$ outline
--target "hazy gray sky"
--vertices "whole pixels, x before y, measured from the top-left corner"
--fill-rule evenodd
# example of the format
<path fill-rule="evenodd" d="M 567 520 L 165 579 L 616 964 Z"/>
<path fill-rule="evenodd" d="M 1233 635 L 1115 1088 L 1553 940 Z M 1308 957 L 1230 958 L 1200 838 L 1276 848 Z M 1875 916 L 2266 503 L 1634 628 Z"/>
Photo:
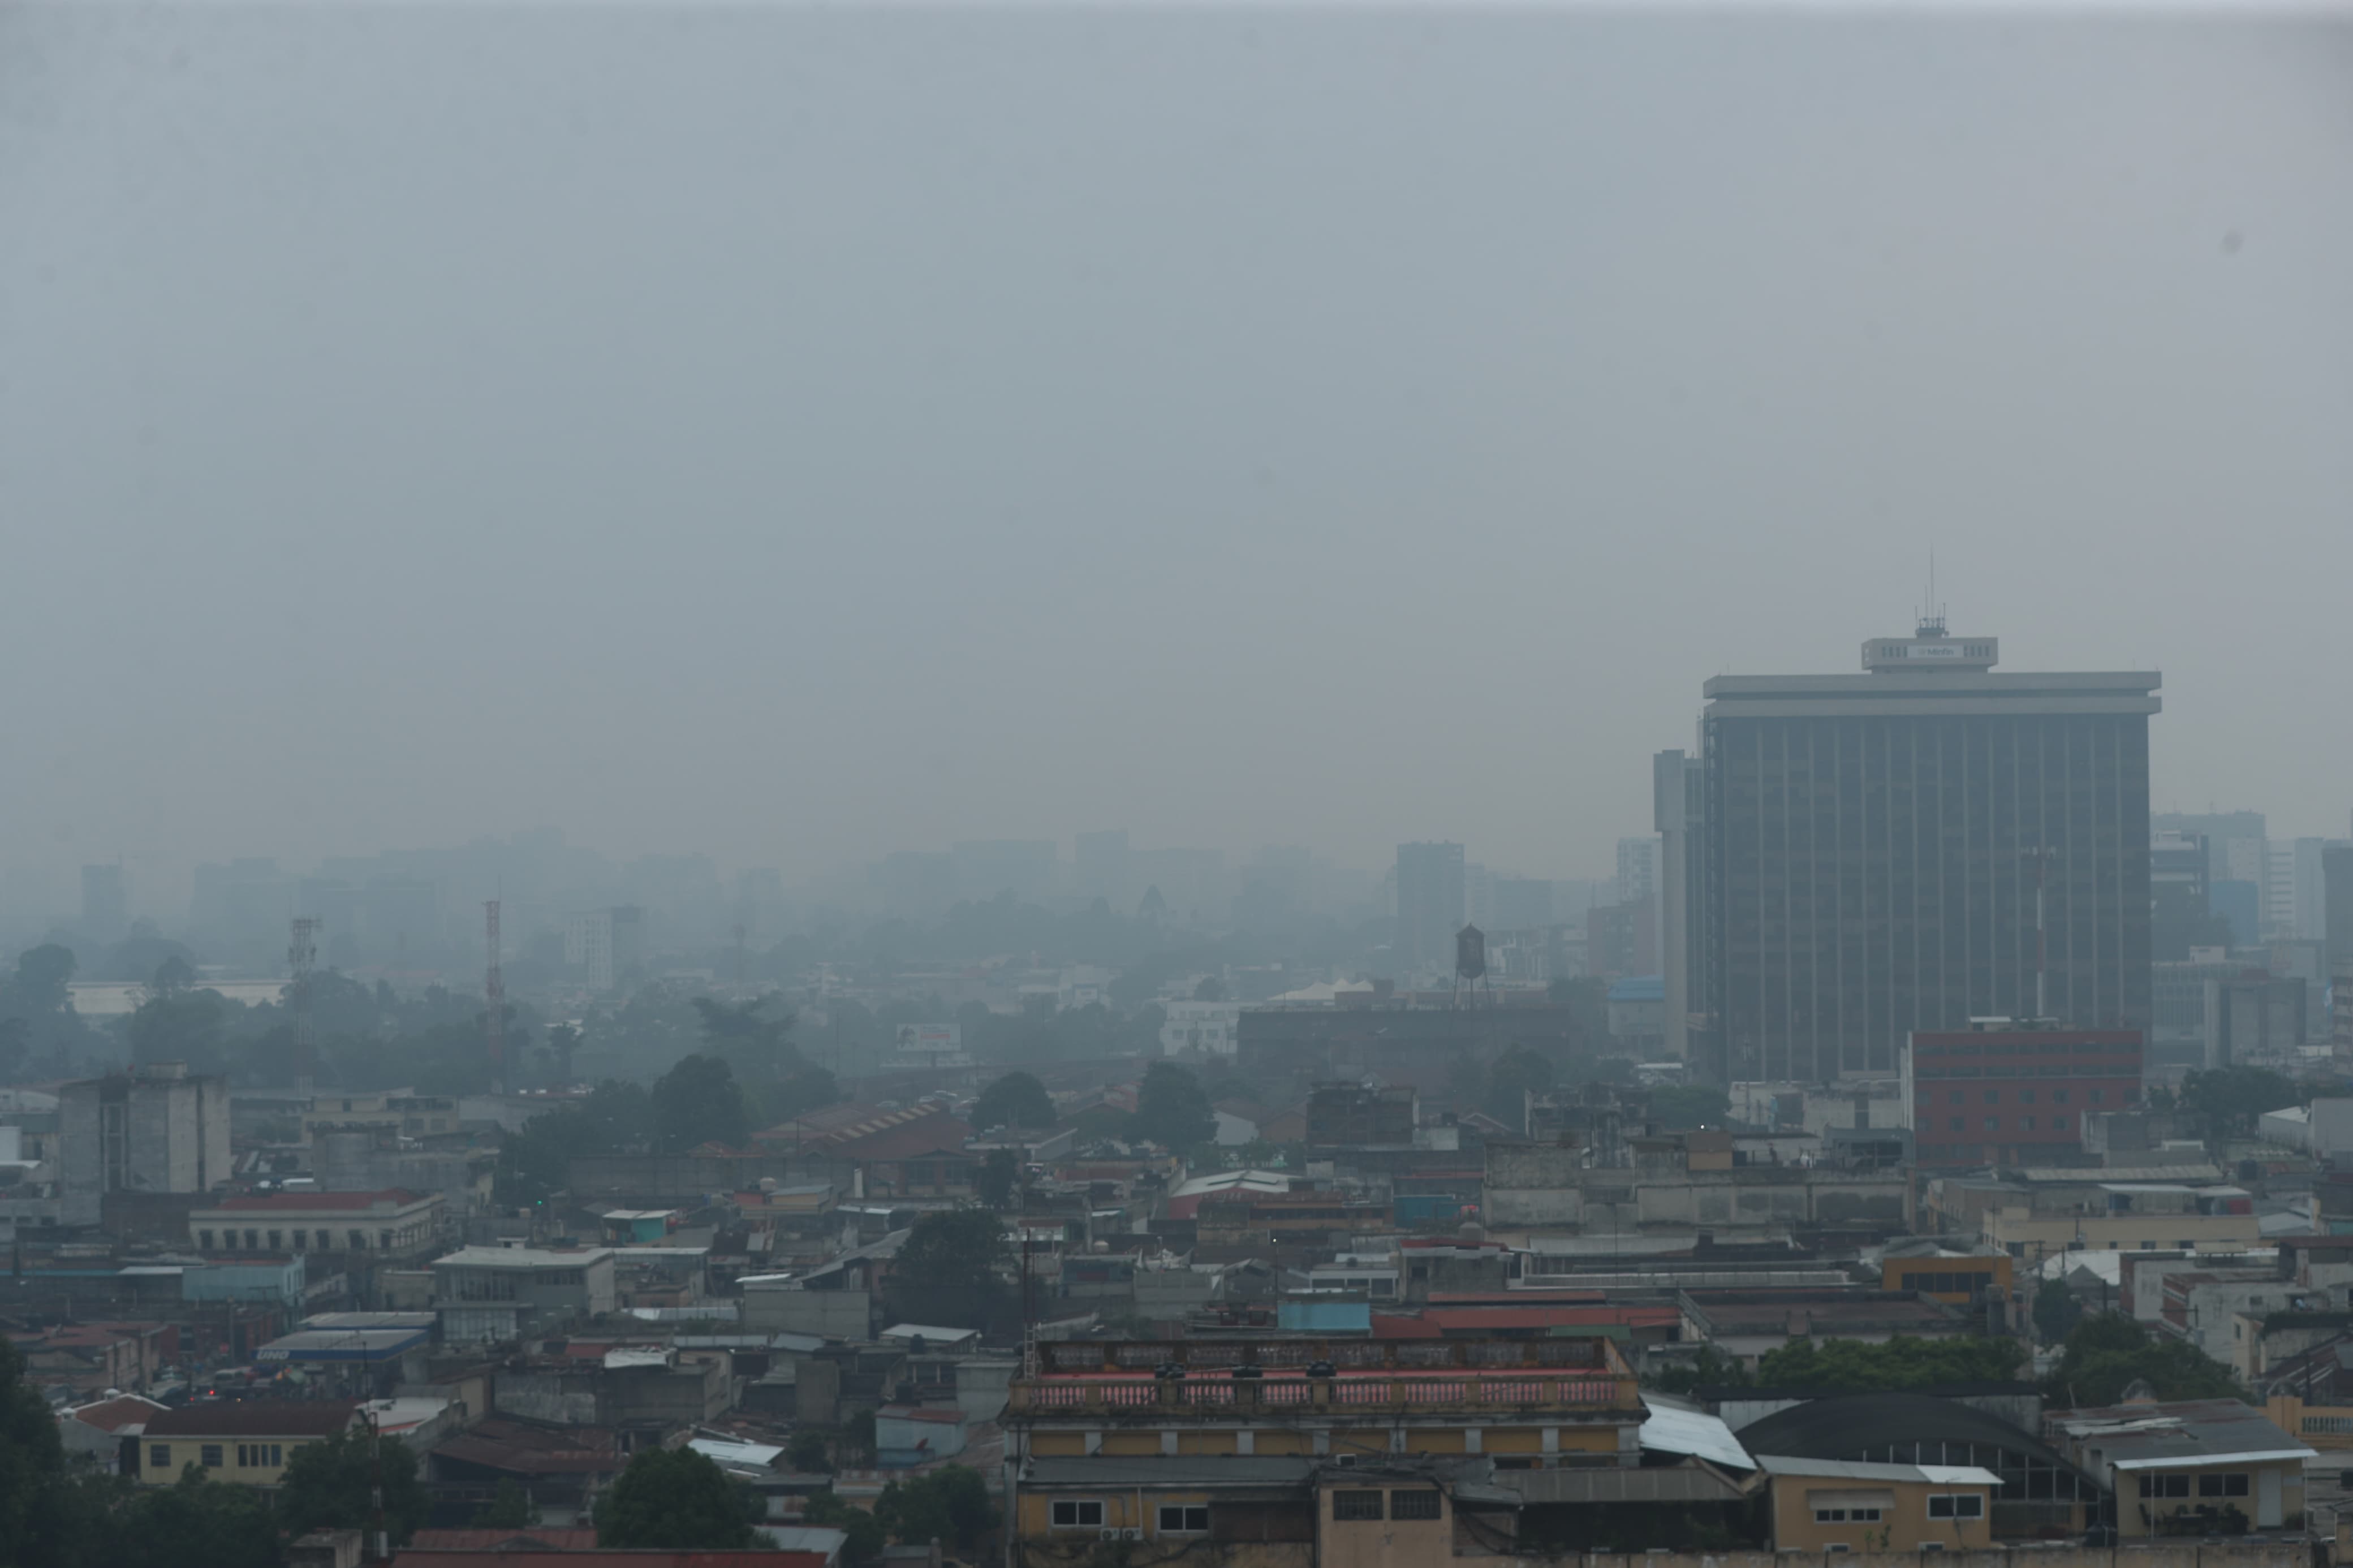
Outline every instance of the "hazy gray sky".
<path fill-rule="evenodd" d="M 1539 875 L 1606 868 L 1616 835 L 1648 830 L 1648 753 L 1688 742 L 1704 679 L 1721 670 L 1852 669 L 1862 638 L 1906 626 L 1933 541 L 1956 629 L 2000 635 L 2009 668 L 2160 667 L 2157 805 L 2267 809 L 2277 832 L 2345 834 L 2353 795 L 2347 583 L 2353 580 L 2353 34 L 2339 21 L 1913 20 L 1430 9 L 1078 10 L 16 5 L 0 9 L 0 496 L 7 611 L 0 862 L 61 865 L 122 853 L 309 857 L 551 824 L 617 854 L 686 847 L 798 871 L 947 840 L 1128 826 L 1141 844 L 1304 843 L 1358 865 L 1426 836 Z"/>

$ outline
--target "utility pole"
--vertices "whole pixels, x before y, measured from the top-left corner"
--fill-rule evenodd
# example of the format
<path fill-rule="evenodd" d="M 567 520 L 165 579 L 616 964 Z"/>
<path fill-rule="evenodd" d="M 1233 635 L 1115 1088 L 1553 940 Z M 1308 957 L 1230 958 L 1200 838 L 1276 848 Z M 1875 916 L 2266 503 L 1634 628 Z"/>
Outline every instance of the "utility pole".
<path fill-rule="evenodd" d="M 385 1518 L 382 1465 L 381 1435 L 375 1412 L 364 1405 L 362 1412 L 370 1444 L 372 1521 L 371 1528 L 371 1561 L 387 1563 L 390 1560 Z"/>
<path fill-rule="evenodd" d="M 486 978 L 486 1040 L 491 1075 L 491 1086 L 493 1095 L 503 1095 L 506 1091 L 503 1053 L 504 995 L 501 962 L 501 900 L 495 899 L 485 901 L 487 961 Z"/>

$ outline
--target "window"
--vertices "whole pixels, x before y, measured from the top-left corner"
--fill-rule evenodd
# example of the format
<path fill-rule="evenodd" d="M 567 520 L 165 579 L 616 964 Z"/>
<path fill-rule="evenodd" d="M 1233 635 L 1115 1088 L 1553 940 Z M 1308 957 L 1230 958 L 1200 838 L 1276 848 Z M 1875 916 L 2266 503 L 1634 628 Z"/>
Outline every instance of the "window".
<path fill-rule="evenodd" d="M 1390 1516 L 1392 1520 L 1439 1520 L 1441 1515 L 1440 1494 L 1437 1490 L 1414 1489 L 1395 1491 L 1390 1494 Z"/>
<path fill-rule="evenodd" d="M 1203 1533 L 1209 1530 L 1208 1510 L 1207 1505 L 1162 1505 L 1158 1510 L 1158 1529 L 1160 1533 Z"/>
<path fill-rule="evenodd" d="M 1846 1510 L 1842 1509 L 1825 1509 L 1814 1510 L 1814 1520 L 1818 1524 L 1846 1523 Z"/>
<path fill-rule="evenodd" d="M 172 1450 L 168 1444 L 150 1445 L 149 1453 L 149 1465 L 151 1468 L 168 1471 L 171 1467 Z"/>
<path fill-rule="evenodd" d="M 292 1233 L 292 1244 L 295 1250 L 307 1250 L 308 1231 L 298 1229 Z"/>
<path fill-rule="evenodd" d="M 198 1232 L 199 1249 L 207 1251 L 215 1249 L 214 1232 L 209 1229 L 203 1229 Z"/>
<path fill-rule="evenodd" d="M 1879 1507 L 1858 1507 L 1854 1508 L 1818 1508 L 1813 1511 L 1816 1523 L 1875 1523 L 1881 1521 L 1883 1511 Z"/>
<path fill-rule="evenodd" d="M 389 1228 L 378 1231 L 378 1245 L 380 1249 L 388 1251 L 395 1248 L 394 1232 Z"/>
<path fill-rule="evenodd" d="M 364 1232 L 356 1229 L 348 1231 L 348 1238 L 351 1250 L 364 1250 L 366 1245 Z"/>
<path fill-rule="evenodd" d="M 1998 1131 L 2000 1128 L 2000 1121 L 1998 1117 L 1988 1117 L 1984 1118 L 1983 1125 L 1984 1131 L 1990 1132 Z"/>
<path fill-rule="evenodd" d="M 2052 1096 L 2052 1102 L 2055 1105 L 2068 1103 L 2070 1090 L 2063 1088 L 2054 1089 Z"/>
<path fill-rule="evenodd" d="M 2088 1091 L 2089 1102 L 2094 1104 L 2104 1103 L 2104 1089 L 2094 1088 Z"/>
<path fill-rule="evenodd" d="M 217 1470 L 224 1467 L 224 1447 L 216 1444 L 206 1444 L 200 1447 L 199 1464 L 207 1470 Z"/>
<path fill-rule="evenodd" d="M 2051 1124 L 2053 1131 L 2064 1132 L 2068 1127 L 2068 1118 L 2063 1115 L 2053 1115 Z"/>
<path fill-rule="evenodd" d="M 2019 1095 L 2020 1102 L 2023 1104 L 2031 1104 L 2035 1103 L 2035 1091 L 2031 1089 L 2021 1089 Z"/>
<path fill-rule="evenodd" d="M 245 1245 L 248 1250 L 256 1251 L 259 1250 L 259 1234 L 257 1230 L 248 1229 L 244 1232 Z"/>
<path fill-rule="evenodd" d="M 268 1232 L 268 1244 L 270 1250 L 275 1251 L 282 1249 L 282 1232 L 274 1229 Z"/>
<path fill-rule="evenodd" d="M 2249 1477 L 2244 1473 L 2203 1474 L 2198 1478 L 2198 1491 L 2200 1498 L 2225 1497 L 2245 1497 L 2249 1495 Z"/>
<path fill-rule="evenodd" d="M 2185 1474 L 2153 1475 L 2145 1473 L 2140 1477 L 2139 1487 L 2140 1496 L 2146 1499 L 2188 1498 L 2190 1494 L 2189 1485 L 2190 1478 Z"/>
<path fill-rule="evenodd" d="M 1334 1520 L 1338 1521 L 1378 1521 L 1384 1518 L 1384 1494 L 1377 1490 L 1340 1490 L 1334 1493 Z"/>
<path fill-rule="evenodd" d="M 1849 1544 L 1842 1542 L 1833 1542 L 1825 1544 L 1824 1550 L 1826 1553 L 1845 1553 L 1851 1551 Z"/>
<path fill-rule="evenodd" d="M 1958 1089 L 1949 1090 L 1949 1103 L 1957 1106 L 1965 1103 L 1965 1092 Z"/>
<path fill-rule="evenodd" d="M 2196 1244 L 2194 1240 L 2179 1240 L 2175 1243 L 2175 1247 L 2179 1249 L 2186 1251 L 2195 1251 Z"/>
<path fill-rule="evenodd" d="M 1988 1089 L 1983 1092 L 1983 1102 L 1988 1105 L 1998 1105 L 2000 1101 L 1999 1090 Z"/>
<path fill-rule="evenodd" d="M 1983 1518 L 1985 1499 L 1982 1494 L 1930 1494 L 1927 1500 L 1929 1519 L 1973 1520 Z"/>
<path fill-rule="evenodd" d="M 1051 1502 L 1051 1523 L 1053 1528 L 1100 1528 L 1103 1521 L 1103 1504 L 1099 1500 L 1058 1500 Z"/>
<path fill-rule="evenodd" d="M 2021 1117 L 2020 1126 L 2021 1131 L 2035 1131 L 2036 1120 L 2031 1114 Z"/>
<path fill-rule="evenodd" d="M 1950 1117 L 1948 1130 L 1955 1132 L 1959 1132 L 1965 1131 L 1965 1118 L 1958 1116 Z"/>

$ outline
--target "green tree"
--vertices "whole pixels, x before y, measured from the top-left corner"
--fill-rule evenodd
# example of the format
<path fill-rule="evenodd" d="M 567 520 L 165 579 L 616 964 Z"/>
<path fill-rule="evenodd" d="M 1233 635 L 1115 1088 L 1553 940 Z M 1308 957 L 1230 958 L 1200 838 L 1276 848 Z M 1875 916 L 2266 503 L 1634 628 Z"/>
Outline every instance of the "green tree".
<path fill-rule="evenodd" d="M 1489 1115 L 1525 1133 L 1526 1122 L 1526 1092 L 1546 1090 L 1555 1085 L 1556 1075 L 1551 1059 L 1526 1046 L 1515 1046 L 1496 1057 L 1488 1067 L 1488 1088 L 1482 1104 Z"/>
<path fill-rule="evenodd" d="M 842 1530 L 848 1538 L 843 1552 L 849 1563 L 856 1566 L 871 1563 L 879 1558 L 888 1540 L 883 1527 L 873 1513 L 840 1500 L 830 1489 L 810 1495 L 804 1507 L 803 1520 L 814 1526 Z"/>
<path fill-rule="evenodd" d="M 1667 1394 L 1688 1395 L 1702 1388 L 1750 1386 L 1754 1381 L 1745 1363 L 1707 1343 L 1691 1360 L 1670 1364 L 1644 1379 L 1644 1385 Z"/>
<path fill-rule="evenodd" d="M 1196 986 L 1192 1000 L 1209 1003 L 1222 1003 L 1228 1000 L 1227 991 L 1222 980 L 1218 975 L 1205 976 Z"/>
<path fill-rule="evenodd" d="M 758 1093 L 758 1113 L 764 1126 L 783 1123 L 811 1111 L 839 1102 L 845 1097 L 832 1071 L 822 1068 L 806 1067 Z"/>
<path fill-rule="evenodd" d="M 538 1523 L 538 1511 L 523 1487 L 511 1477 L 500 1480 L 493 1498 L 474 1512 L 472 1522 L 476 1527 L 500 1529 L 521 1529 Z"/>
<path fill-rule="evenodd" d="M 787 1460 L 794 1471 L 805 1475 L 829 1473 L 832 1468 L 824 1438 L 818 1432 L 804 1429 L 794 1436 L 787 1447 Z"/>
<path fill-rule="evenodd" d="M 2086 1314 L 2066 1337 L 2061 1358 L 2044 1383 L 2045 1397 L 2054 1405 L 2076 1407 L 2111 1405 L 2121 1402 L 2133 1384 L 2145 1382 L 2159 1400 L 2248 1398 L 2229 1370 L 2183 1340 L 2153 1335 L 2145 1325 L 2122 1313 Z"/>
<path fill-rule="evenodd" d="M 169 1488 L 142 1489 L 111 1512 L 85 1519 L 83 1547 L 89 1562 L 110 1568 L 277 1568 L 282 1560 L 280 1533 L 284 1515 L 274 1518 L 261 1493 L 250 1487 L 209 1479 L 201 1468 L 193 1465 Z"/>
<path fill-rule="evenodd" d="M 1897 1334 L 1883 1344 L 1840 1339 L 1796 1339 L 1759 1358 L 1756 1379 L 1758 1386 L 1846 1393 L 1898 1391 L 1970 1382 L 2006 1381 L 2015 1378 L 2025 1349 L 2017 1340 L 1963 1337 L 1934 1339 Z"/>
<path fill-rule="evenodd" d="M 756 1539 L 751 1524 L 754 1507 L 747 1489 L 739 1488 L 714 1461 L 689 1448 L 642 1448 L 594 1508 L 599 1548 L 740 1549 L 751 1546 Z"/>
<path fill-rule="evenodd" d="M 2234 1065 L 2210 1069 L 2194 1069 L 2184 1076 L 2177 1102 L 2179 1108 L 2200 1111 L 2213 1118 L 2217 1130 L 2253 1132 L 2262 1113 L 2305 1102 L 2308 1099 L 2293 1081 L 2274 1070 L 2259 1067 Z"/>
<path fill-rule="evenodd" d="M 772 995 L 737 1003 L 721 1003 L 705 996 L 693 999 L 706 1053 L 727 1062 L 743 1082 L 764 1085 L 801 1068 L 805 1064 L 789 1038 L 796 1021 L 788 1008 L 771 1015 L 771 1004 L 782 1007 L 781 999 Z"/>
<path fill-rule="evenodd" d="M 177 952 L 164 958 L 154 970 L 149 983 L 149 990 L 159 995 L 174 995 L 194 988 L 197 978 L 195 971 L 186 958 Z"/>
<path fill-rule="evenodd" d="M 1704 1127 L 1722 1128 L 1729 1119 L 1730 1102 L 1724 1091 L 1708 1086 L 1669 1086 L 1652 1089 L 1649 1096 L 1650 1115 L 1666 1131 L 1681 1131 Z"/>
<path fill-rule="evenodd" d="M 1137 1110 L 1130 1122 L 1133 1136 L 1172 1151 L 1186 1150 L 1213 1139 L 1217 1124 L 1206 1094 L 1191 1072 L 1168 1061 L 1152 1062 L 1139 1086 Z"/>
<path fill-rule="evenodd" d="M 650 1098 L 639 1085 L 609 1079 L 597 1086 L 579 1107 L 556 1109 L 535 1116 L 502 1142 L 495 1177 L 500 1203 L 518 1206 L 535 1205 L 567 1186 L 572 1160 L 642 1151 L 653 1142 L 655 1118 Z"/>
<path fill-rule="evenodd" d="M 192 1072 L 217 1073 L 226 1066 L 226 1036 L 229 1004 L 215 990 L 177 990 L 155 994 L 141 1003 L 127 1022 L 127 1035 L 132 1061 L 142 1065 L 173 1060 L 187 1063 Z"/>
<path fill-rule="evenodd" d="M 1010 1206 L 1019 1176 L 1019 1163 L 1014 1151 L 1000 1148 L 990 1151 L 976 1177 L 976 1189 L 983 1204 L 993 1211 L 1003 1212 Z"/>
<path fill-rule="evenodd" d="M 2038 1336 L 2045 1344 L 2055 1344 L 2064 1340 L 2083 1316 L 2083 1306 L 2076 1295 L 2059 1279 L 2045 1279 L 2040 1285 L 2031 1306 Z"/>
<path fill-rule="evenodd" d="M 654 1083 L 650 1095 L 659 1146 L 665 1152 L 683 1152 L 709 1141 L 738 1148 L 748 1142 L 751 1130 L 744 1097 L 728 1061 L 717 1056 L 697 1055 L 683 1058 Z"/>
<path fill-rule="evenodd" d="M 966 1466 L 950 1464 L 919 1477 L 888 1484 L 875 1504 L 874 1516 L 887 1532 L 904 1543 L 921 1543 L 934 1540 L 969 1553 L 996 1524 L 997 1516 L 980 1475 Z"/>
<path fill-rule="evenodd" d="M 293 1536 L 319 1528 L 369 1529 L 373 1512 L 372 1488 L 380 1470 L 385 1529 L 395 1545 L 404 1544 L 424 1521 L 428 1507 L 414 1449 L 397 1438 L 375 1436 L 367 1426 L 353 1426 L 322 1441 L 306 1444 L 290 1454 L 277 1498 L 279 1522 Z"/>
<path fill-rule="evenodd" d="M 0 1338 L 0 1568 L 44 1568 L 62 1549 L 58 1517 L 65 1458 L 57 1422 L 40 1395 L 22 1381 L 23 1362 L 12 1342 Z"/>
<path fill-rule="evenodd" d="M 987 1327 L 1003 1298 L 1005 1288 L 998 1272 L 1011 1258 L 1001 1220 L 978 1207 L 926 1213 L 915 1221 L 892 1266 L 884 1289 L 895 1310 L 907 1320 L 978 1329 Z"/>
<path fill-rule="evenodd" d="M 985 1131 L 1001 1127 L 1018 1129 L 1044 1129 L 1053 1126 L 1057 1119 L 1050 1096 L 1039 1079 L 1029 1073 L 1016 1070 L 996 1079 L 986 1087 L 973 1107 L 968 1120 L 974 1127 Z"/>

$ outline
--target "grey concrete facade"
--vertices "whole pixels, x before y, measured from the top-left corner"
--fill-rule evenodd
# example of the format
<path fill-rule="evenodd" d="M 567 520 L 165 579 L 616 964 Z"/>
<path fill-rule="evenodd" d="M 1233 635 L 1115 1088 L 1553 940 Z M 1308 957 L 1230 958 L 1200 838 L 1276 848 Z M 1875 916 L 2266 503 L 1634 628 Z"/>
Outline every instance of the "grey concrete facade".
<path fill-rule="evenodd" d="M 156 1064 L 132 1072 L 67 1084 L 59 1094 L 59 1166 L 60 1221 L 70 1227 L 99 1225 L 103 1199 L 111 1192 L 202 1194 L 230 1175 L 230 1115 L 225 1079 L 187 1075 L 181 1064 Z"/>

